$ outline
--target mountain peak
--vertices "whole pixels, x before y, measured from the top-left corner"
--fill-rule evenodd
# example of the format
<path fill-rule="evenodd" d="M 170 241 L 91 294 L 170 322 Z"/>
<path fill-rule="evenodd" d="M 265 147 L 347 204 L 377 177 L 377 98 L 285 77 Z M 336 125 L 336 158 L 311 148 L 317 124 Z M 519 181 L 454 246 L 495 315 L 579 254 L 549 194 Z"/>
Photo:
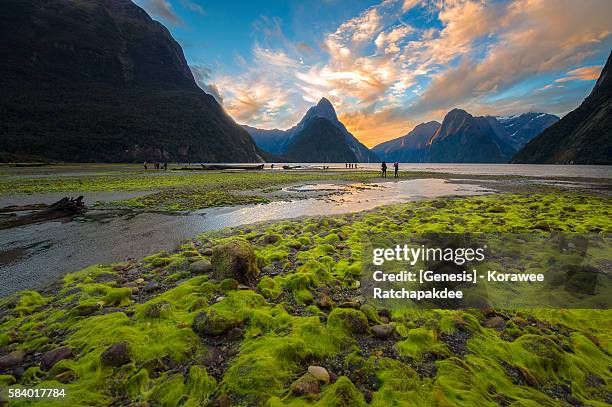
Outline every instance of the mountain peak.
<path fill-rule="evenodd" d="M 326 98 L 322 97 L 319 101 L 316 106 L 311 107 L 306 114 L 306 118 L 316 117 L 314 116 L 326 118 L 334 123 L 338 121 L 337 117 L 336 112 L 331 102 Z"/>
<path fill-rule="evenodd" d="M 447 116 L 449 118 L 459 117 L 466 116 L 470 116 L 471 118 L 471 114 L 464 110 L 459 108 L 455 108 L 450 111 L 449 111 L 445 117 L 446 120 Z"/>

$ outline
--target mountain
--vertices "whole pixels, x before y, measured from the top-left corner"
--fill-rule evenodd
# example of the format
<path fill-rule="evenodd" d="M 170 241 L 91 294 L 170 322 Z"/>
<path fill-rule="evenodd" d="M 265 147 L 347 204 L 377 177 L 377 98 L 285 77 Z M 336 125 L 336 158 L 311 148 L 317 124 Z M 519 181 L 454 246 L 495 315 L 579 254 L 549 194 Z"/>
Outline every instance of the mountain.
<path fill-rule="evenodd" d="M 321 157 L 312 157 L 307 162 L 376 162 L 380 159 L 371 151 L 354 137 L 338 119 L 335 109 L 328 99 L 323 98 L 314 106 L 310 107 L 301 120 L 294 126 L 287 130 L 263 130 L 244 125 L 243 126 L 253 138 L 258 146 L 264 150 L 281 156 L 292 161 L 302 162 L 306 161 L 294 144 L 299 139 L 299 146 L 305 146 L 304 142 L 306 136 L 313 142 L 319 142 L 321 138 L 331 137 L 331 133 L 326 123 L 319 133 L 312 126 L 312 119 L 317 118 L 323 119 L 332 125 L 344 136 L 336 140 L 342 144 L 337 146 L 337 151 L 330 153 L 330 156 L 344 157 L 344 150 L 347 149 L 352 152 L 353 160 L 338 159 L 333 161 L 326 160 Z M 324 121 L 318 120 L 313 122 L 323 125 Z M 307 124 L 310 124 L 307 132 L 303 133 Z"/>
<path fill-rule="evenodd" d="M 505 140 L 514 145 L 517 146 L 517 150 L 521 148 L 544 130 L 560 120 L 558 116 L 545 113 L 538 113 L 530 112 L 514 116 L 496 117 L 493 118 L 504 128 L 506 135 Z"/>
<path fill-rule="evenodd" d="M 445 117 L 440 127 L 429 141 L 428 162 L 453 163 L 498 163 L 507 162 L 515 151 L 511 146 L 498 136 L 486 118 L 475 117 L 460 109 L 452 109 Z"/>
<path fill-rule="evenodd" d="M 262 154 L 246 131 L 234 122 L 216 101 L 197 86 L 181 48 L 166 28 L 129 0 L 3 0 L 0 6 L 0 83 L 2 94 L 0 101 L 0 157 L 38 156 L 67 161 L 98 161 L 115 162 L 156 160 L 253 162 L 262 160 Z"/>
<path fill-rule="evenodd" d="M 246 125 L 241 125 L 251 136 L 256 143 L 261 149 L 273 154 L 280 154 L 283 143 L 287 136 L 287 130 L 271 129 L 272 130 L 260 129 Z"/>
<path fill-rule="evenodd" d="M 306 162 L 358 162 L 357 157 L 354 151 L 346 142 L 346 136 L 339 128 L 326 118 L 314 116 L 303 123 L 301 130 L 295 134 L 283 152 L 284 156 L 293 161 Z"/>
<path fill-rule="evenodd" d="M 454 109 L 445 116 L 442 125 L 436 122 L 423 123 L 417 126 L 410 132 L 404 136 L 377 145 L 371 150 L 387 161 L 414 162 L 499 163 L 507 162 L 520 148 L 539 133 L 559 119 L 557 116 L 544 113 L 526 113 L 509 117 L 487 116 L 473 116 L 461 109 Z"/>
<path fill-rule="evenodd" d="M 513 158 L 512 162 L 519 163 L 564 164 L 597 164 L 608 165 L 612 164 L 612 79 L 610 75 L 612 53 L 611 53 L 592 91 L 579 107 L 566 115 L 558 122 L 551 126 L 531 141 Z"/>
<path fill-rule="evenodd" d="M 386 161 L 395 162 L 423 162 L 427 157 L 428 143 L 431 138 L 441 126 L 439 122 L 433 121 L 417 125 L 412 131 L 403 136 L 380 144 L 371 149 L 371 150 Z"/>

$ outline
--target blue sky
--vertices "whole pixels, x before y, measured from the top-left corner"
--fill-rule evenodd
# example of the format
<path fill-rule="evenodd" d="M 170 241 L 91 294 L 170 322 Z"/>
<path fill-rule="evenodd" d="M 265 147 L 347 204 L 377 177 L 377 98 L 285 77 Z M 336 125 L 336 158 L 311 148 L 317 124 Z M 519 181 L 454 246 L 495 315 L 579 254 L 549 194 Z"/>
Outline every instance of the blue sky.
<path fill-rule="evenodd" d="M 286 1 L 135 0 L 153 17 L 166 25 L 180 44 L 200 86 L 217 98 L 238 122 L 264 128 L 287 128 L 295 124 L 308 108 L 321 97 L 329 98 L 336 108 L 340 118 L 354 134 L 369 146 L 404 134 L 422 121 L 442 119 L 448 110 L 459 106 L 474 114 L 508 115 L 529 111 L 542 111 L 562 115 L 576 107 L 591 89 L 612 47 L 612 0 L 491 0 L 401 0 L 367 1 L 356 0 Z"/>

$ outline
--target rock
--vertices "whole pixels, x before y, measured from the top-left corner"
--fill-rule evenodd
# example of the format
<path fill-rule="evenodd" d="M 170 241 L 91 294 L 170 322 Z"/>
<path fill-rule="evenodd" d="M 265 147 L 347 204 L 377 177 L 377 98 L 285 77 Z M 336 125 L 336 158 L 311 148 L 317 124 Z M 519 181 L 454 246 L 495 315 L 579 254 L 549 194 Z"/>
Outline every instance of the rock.
<path fill-rule="evenodd" d="M 506 324 L 503 318 L 499 316 L 494 316 L 484 321 L 482 325 L 487 328 L 492 328 L 496 329 L 499 331 L 505 330 Z"/>
<path fill-rule="evenodd" d="M 76 315 L 81 316 L 87 316 L 92 314 L 98 311 L 102 308 L 99 304 L 79 304 L 81 305 L 77 305 L 74 309 Z"/>
<path fill-rule="evenodd" d="M 349 301 L 347 301 L 339 303 L 338 306 L 338 307 L 342 308 L 346 308 L 359 309 L 361 305 L 360 302 L 353 300 Z"/>
<path fill-rule="evenodd" d="M 333 307 L 334 303 L 333 301 L 328 294 L 324 293 L 322 293 L 318 298 L 315 303 L 319 308 L 324 309 L 328 309 Z"/>
<path fill-rule="evenodd" d="M 267 244 L 272 244 L 276 243 L 282 239 L 282 238 L 283 237 L 278 234 L 268 234 L 270 235 L 266 235 L 263 240 Z"/>
<path fill-rule="evenodd" d="M 250 244 L 243 240 L 237 239 L 214 247 L 211 259 L 213 273 L 216 280 L 220 281 L 229 278 L 235 279 L 240 283 L 250 285 L 255 285 L 259 272 L 255 254 Z"/>
<path fill-rule="evenodd" d="M 291 393 L 297 396 L 312 395 L 320 393 L 320 387 L 319 380 L 309 373 L 306 373 L 297 380 L 290 385 Z"/>
<path fill-rule="evenodd" d="M 145 282 L 144 278 L 139 278 L 134 281 L 137 284 L 143 284 Z"/>
<path fill-rule="evenodd" d="M 41 365 L 44 370 L 48 370 L 61 360 L 69 358 L 73 356 L 71 348 L 64 346 L 65 347 L 60 347 L 49 351 L 44 353 L 41 358 Z"/>
<path fill-rule="evenodd" d="M 336 308 L 329 314 L 327 323 L 329 327 L 339 328 L 354 334 L 362 334 L 367 332 L 368 328 L 368 321 L 366 316 L 361 311 L 350 308 Z"/>
<path fill-rule="evenodd" d="M 201 251 L 201 254 L 207 256 L 211 256 L 213 252 L 212 248 L 206 248 Z"/>
<path fill-rule="evenodd" d="M 232 402 L 230 398 L 226 394 L 222 394 L 217 398 L 215 400 L 212 404 L 213 407 L 228 407 L 232 406 Z"/>
<path fill-rule="evenodd" d="M 269 265 L 262 267 L 261 272 L 262 272 L 266 274 L 270 274 L 270 273 L 274 272 L 274 268 L 270 265 Z"/>
<path fill-rule="evenodd" d="M 206 351 L 202 357 L 201 361 L 204 366 L 214 366 L 218 365 L 224 361 L 224 357 L 221 351 L 217 347 L 211 346 L 206 348 Z"/>
<path fill-rule="evenodd" d="M 237 341 L 242 340 L 244 335 L 243 331 L 239 328 L 232 328 L 227 334 L 227 339 L 231 341 Z"/>
<path fill-rule="evenodd" d="M 325 384 L 329 384 L 330 380 L 330 376 L 328 372 L 324 367 L 318 366 L 309 366 L 308 369 L 308 373 L 309 373 L 318 380 L 325 383 Z"/>
<path fill-rule="evenodd" d="M 234 328 L 239 327 L 241 323 L 240 319 L 235 314 L 226 311 L 222 312 L 210 308 L 201 312 L 194 318 L 193 325 L 193 330 L 202 335 L 220 335 L 228 332 Z"/>
<path fill-rule="evenodd" d="M 212 266 L 211 262 L 207 259 L 201 259 L 190 264 L 190 271 L 195 274 L 204 274 L 208 273 L 212 270 Z"/>
<path fill-rule="evenodd" d="M 376 324 L 380 324 L 381 322 L 377 311 L 375 307 L 369 304 L 365 304 L 360 307 L 360 311 L 362 311 L 366 316 L 370 322 Z"/>
<path fill-rule="evenodd" d="M 0 358 L 0 370 L 5 370 L 9 368 L 13 367 L 23 362 L 26 353 L 22 350 L 17 350 L 13 352 Z"/>
<path fill-rule="evenodd" d="M 390 337 L 393 333 L 395 331 L 395 327 L 393 325 L 389 324 L 383 324 L 379 325 L 375 325 L 371 328 L 375 336 L 381 339 L 386 339 Z"/>
<path fill-rule="evenodd" d="M 101 358 L 103 364 L 109 366 L 113 366 L 117 367 L 121 366 L 130 362 L 130 348 L 128 342 L 122 341 L 111 345 L 107 350 L 102 353 Z"/>
<path fill-rule="evenodd" d="M 159 318 L 166 314 L 170 311 L 171 307 L 170 303 L 162 300 L 156 303 L 151 304 L 147 305 L 147 306 L 144 312 L 144 316 L 151 318 Z"/>

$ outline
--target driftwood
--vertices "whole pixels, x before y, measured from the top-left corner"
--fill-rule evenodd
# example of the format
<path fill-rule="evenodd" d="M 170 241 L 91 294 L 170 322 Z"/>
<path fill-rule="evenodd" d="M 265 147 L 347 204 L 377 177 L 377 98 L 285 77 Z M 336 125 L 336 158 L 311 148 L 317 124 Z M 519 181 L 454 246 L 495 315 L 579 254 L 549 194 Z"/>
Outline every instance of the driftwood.
<path fill-rule="evenodd" d="M 4 219 L 0 220 L 0 229 L 7 228 L 59 219 L 64 218 L 68 218 L 78 214 L 84 213 L 87 209 L 83 201 L 83 195 L 76 198 L 71 198 L 65 197 L 50 205 L 41 204 L 20 206 L 11 206 L 0 209 L 0 213 L 7 213 L 23 211 L 30 211 L 32 212 L 18 217 L 14 214 Z"/>

